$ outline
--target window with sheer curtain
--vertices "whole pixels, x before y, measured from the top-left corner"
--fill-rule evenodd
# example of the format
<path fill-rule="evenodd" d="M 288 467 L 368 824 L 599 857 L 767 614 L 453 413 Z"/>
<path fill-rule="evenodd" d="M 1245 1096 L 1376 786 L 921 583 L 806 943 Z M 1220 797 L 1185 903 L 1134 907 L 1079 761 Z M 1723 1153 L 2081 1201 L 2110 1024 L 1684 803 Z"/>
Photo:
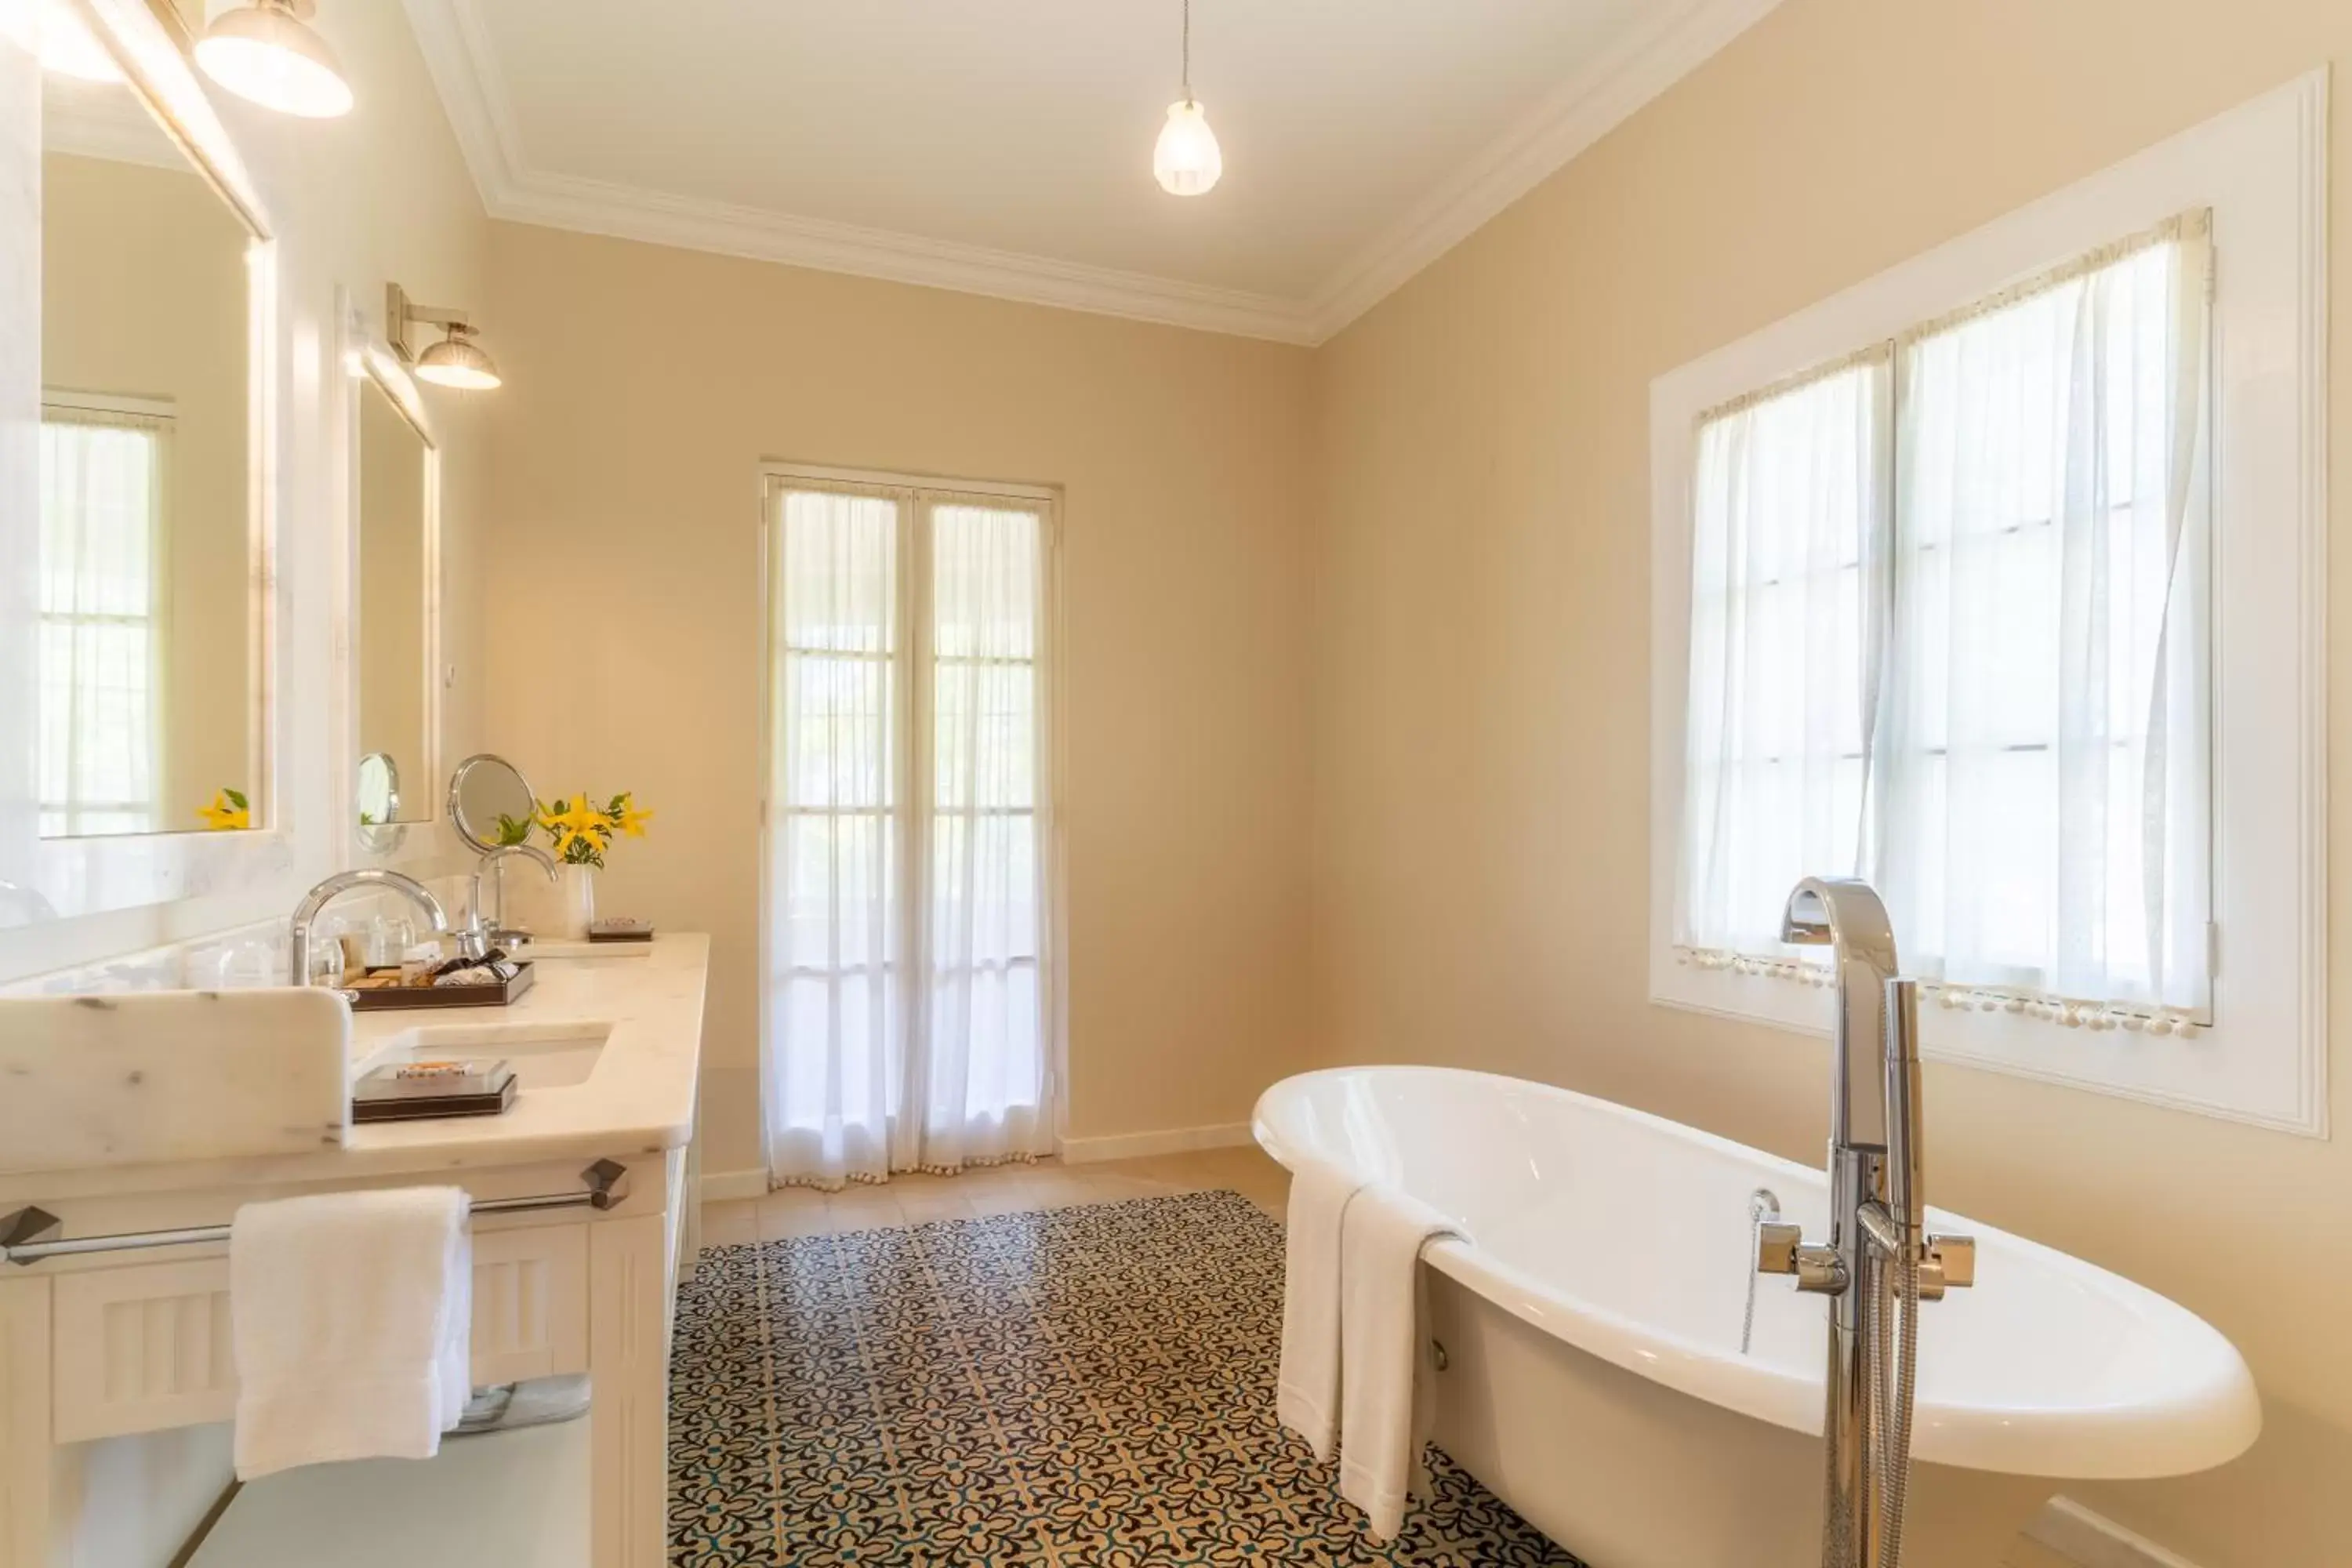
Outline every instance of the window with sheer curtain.
<path fill-rule="evenodd" d="M 1054 1149 L 1053 837 L 1050 732 L 1053 501 L 1045 492 L 962 491 L 775 474 L 768 489 L 770 684 L 764 905 L 763 1106 L 771 1181 L 826 1185 L 1045 1154 Z"/>
<path fill-rule="evenodd" d="M 2210 223 L 2201 209 L 2110 245 L 1861 354 L 1718 407 L 1700 418 L 1693 448 L 1690 653 L 1675 938 L 1688 962 L 1809 978 L 1777 934 L 1782 900 L 1801 875 L 1865 875 L 1887 899 L 1908 971 L 1937 984 L 1947 1004 L 1987 1006 L 2089 1026 L 2184 1033 L 2210 1020 L 2210 831 L 2208 322 Z"/>
<path fill-rule="evenodd" d="M 39 833 L 44 838 L 157 831 L 161 824 L 162 722 L 165 626 L 163 489 L 173 416 L 112 399 L 108 405 L 45 402 L 40 434 L 40 554 L 37 616 Z"/>

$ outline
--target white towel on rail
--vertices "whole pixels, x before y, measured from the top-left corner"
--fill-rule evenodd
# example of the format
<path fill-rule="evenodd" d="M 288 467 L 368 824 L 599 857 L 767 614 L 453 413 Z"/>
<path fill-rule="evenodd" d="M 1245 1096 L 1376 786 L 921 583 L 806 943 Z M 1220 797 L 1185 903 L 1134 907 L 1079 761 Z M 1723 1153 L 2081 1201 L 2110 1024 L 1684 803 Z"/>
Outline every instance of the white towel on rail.
<path fill-rule="evenodd" d="M 1341 1250 L 1342 1396 L 1340 1425 L 1340 1492 L 1365 1512 L 1372 1535 L 1384 1542 L 1400 1532 L 1409 1495 L 1427 1495 L 1428 1479 L 1423 1459 L 1434 1409 L 1435 1385 L 1421 1252 L 1430 1240 L 1464 1235 L 1457 1223 L 1419 1200 L 1380 1185 L 1368 1185 L 1357 1193 L 1344 1213 Z"/>
<path fill-rule="evenodd" d="M 1281 1425 L 1305 1437 L 1319 1461 L 1330 1459 L 1337 1437 L 1341 1383 L 1341 1237 L 1344 1214 L 1360 1184 L 1355 1177 L 1309 1159 L 1294 1171 L 1287 1203 L 1284 1318 L 1277 1390 L 1277 1416 Z"/>
<path fill-rule="evenodd" d="M 236 1474 L 245 1480 L 300 1465 L 377 1457 L 424 1458 L 436 1454 L 441 1434 L 458 1421 L 468 1396 L 471 1266 L 467 1194 L 456 1188 L 434 1187 L 338 1193 L 244 1205 L 235 1215 L 230 1235 L 230 1306 L 238 1389 L 234 1445 Z"/>

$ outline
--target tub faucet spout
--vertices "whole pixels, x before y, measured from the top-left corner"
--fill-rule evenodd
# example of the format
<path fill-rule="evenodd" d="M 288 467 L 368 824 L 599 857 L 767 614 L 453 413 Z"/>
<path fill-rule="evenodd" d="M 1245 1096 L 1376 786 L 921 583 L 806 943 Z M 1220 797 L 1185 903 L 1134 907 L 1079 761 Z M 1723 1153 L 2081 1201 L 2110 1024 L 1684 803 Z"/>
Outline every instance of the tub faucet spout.
<path fill-rule="evenodd" d="M 1839 1149 L 1883 1150 L 1887 1145 L 1886 1066 L 1893 1032 L 1886 984 L 1896 975 L 1896 954 L 1889 917 L 1874 889 L 1860 879 L 1806 878 L 1792 890 L 1785 908 L 1781 934 L 1784 942 L 1831 946 L 1838 1005 L 1832 1026 L 1831 1142 Z"/>

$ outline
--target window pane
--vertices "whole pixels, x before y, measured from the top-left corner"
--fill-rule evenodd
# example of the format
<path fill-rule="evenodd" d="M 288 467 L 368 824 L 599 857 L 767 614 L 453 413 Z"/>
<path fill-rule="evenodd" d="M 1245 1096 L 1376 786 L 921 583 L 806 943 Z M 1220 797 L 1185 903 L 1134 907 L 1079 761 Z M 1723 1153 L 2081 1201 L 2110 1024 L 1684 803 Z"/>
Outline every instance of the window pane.
<path fill-rule="evenodd" d="M 1693 602 L 1679 942 L 1699 948 L 1773 951 L 1783 902 L 1802 875 L 1853 875 L 1862 843 L 1865 687 L 1874 632 L 1880 402 L 1884 367 L 1865 363 L 1709 419 L 1698 430 L 1694 488 Z"/>
<path fill-rule="evenodd" d="M 898 616 L 897 554 L 900 508 L 888 498 L 791 492 L 783 498 L 773 592 L 780 653 L 775 676 L 775 786 L 785 807 L 880 807 L 895 801 Z"/>
<path fill-rule="evenodd" d="M 37 784 L 44 837 L 147 832 L 164 826 L 194 827 L 194 822 L 164 824 L 158 820 L 159 685 L 157 552 L 161 436 L 154 427 L 55 419 L 41 426 Z"/>
<path fill-rule="evenodd" d="M 988 1126 L 1006 1132 L 1040 1105 L 1045 1084 L 1045 1037 L 1035 998 L 1044 910 L 1035 813 L 1039 789 L 1044 519 L 1035 510 L 943 500 L 929 508 L 933 597 L 932 790 L 926 935 L 932 982 L 929 1046 L 935 1073 L 930 1117 L 940 1126 Z"/>
<path fill-rule="evenodd" d="M 811 1170 L 833 1172 L 883 1163 L 883 1132 L 904 1052 L 900 961 L 905 905 L 896 786 L 904 719 L 899 662 L 899 504 L 890 497 L 789 491 L 778 500 L 770 593 L 773 648 L 769 863 L 765 875 L 770 964 L 770 1127 Z"/>
<path fill-rule="evenodd" d="M 2200 515 L 2189 461 L 2201 438 L 2201 288 L 2180 244 L 2158 243 L 1906 344 L 1898 390 L 1896 619 L 1885 746 L 1886 837 L 1881 875 L 1909 966 L 1928 977 L 2100 1003 L 2198 1005 L 2204 995 L 2202 954 L 2168 932 L 2201 930 L 2206 844 L 2181 837 L 2202 816 L 2203 766 L 2188 790 L 2166 754 L 2201 755 L 2201 739 L 2160 729 L 2186 710 L 2158 680 L 2167 635 L 2195 641 L 2205 616 L 2183 611 L 2202 586 Z M 2201 685 L 2206 653 L 2198 646 L 2185 666 Z"/>

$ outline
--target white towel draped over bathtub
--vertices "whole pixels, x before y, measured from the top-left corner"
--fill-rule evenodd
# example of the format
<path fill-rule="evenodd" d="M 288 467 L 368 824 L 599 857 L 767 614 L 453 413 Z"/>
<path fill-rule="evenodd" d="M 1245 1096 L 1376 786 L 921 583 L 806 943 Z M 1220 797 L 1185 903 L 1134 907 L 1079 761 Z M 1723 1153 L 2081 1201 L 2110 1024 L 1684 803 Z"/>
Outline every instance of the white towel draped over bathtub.
<path fill-rule="evenodd" d="M 374 1457 L 424 1458 L 436 1454 L 442 1432 L 456 1425 L 467 1400 L 471 1283 L 468 1197 L 458 1188 L 432 1187 L 329 1194 L 243 1205 L 233 1218 L 229 1245 L 230 1309 L 238 1390 L 234 1440 L 236 1473 L 246 1480 L 295 1466 Z"/>
<path fill-rule="evenodd" d="M 1428 1480 L 1423 1458 L 1434 1411 L 1435 1386 L 1421 1253 L 1429 1241 L 1463 1235 L 1457 1224 L 1419 1200 L 1387 1188 L 1367 1185 L 1348 1204 L 1341 1225 L 1341 1346 L 1340 1489 L 1343 1497 L 1364 1510 L 1372 1534 L 1384 1542 L 1401 1531 L 1408 1494 L 1427 1496 Z"/>
<path fill-rule="evenodd" d="M 1341 1382 L 1341 1243 L 1343 1216 L 1361 1184 L 1358 1178 L 1318 1162 L 1301 1161 L 1294 1173 L 1288 1195 L 1286 1247 L 1286 1286 L 1277 1395 L 1278 1422 L 1307 1440 L 1318 1461 L 1329 1461 L 1337 1440 Z"/>

